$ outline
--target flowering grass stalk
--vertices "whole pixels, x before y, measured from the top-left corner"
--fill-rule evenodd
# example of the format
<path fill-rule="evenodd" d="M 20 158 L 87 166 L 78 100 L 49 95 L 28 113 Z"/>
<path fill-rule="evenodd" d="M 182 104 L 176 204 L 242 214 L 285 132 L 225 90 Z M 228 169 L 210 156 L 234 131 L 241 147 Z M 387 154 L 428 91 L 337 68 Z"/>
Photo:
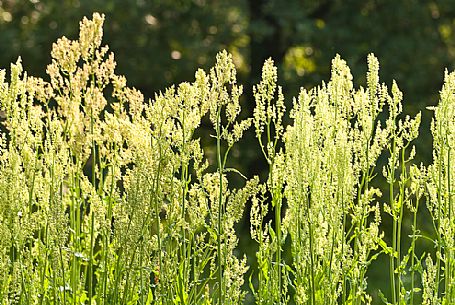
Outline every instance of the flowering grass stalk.
<path fill-rule="evenodd" d="M 231 272 L 235 276 L 242 276 L 247 269 L 244 260 L 240 262 L 231 255 L 237 242 L 237 237 L 231 238 L 231 234 L 235 235 L 233 228 L 233 221 L 238 218 L 231 214 L 237 207 L 231 206 L 241 204 L 249 196 L 250 190 L 257 183 L 253 180 L 247 184 L 245 189 L 233 193 L 227 192 L 225 184 L 226 174 L 229 170 L 226 166 L 228 155 L 234 144 L 240 140 L 244 131 L 248 129 L 251 124 L 251 119 L 236 121 L 241 110 L 239 100 L 243 87 L 236 84 L 236 72 L 230 55 L 225 51 L 218 54 L 217 63 L 210 73 L 211 84 L 210 91 L 210 120 L 215 128 L 218 184 L 217 201 L 218 205 L 215 211 L 217 218 L 216 236 L 217 246 L 217 274 L 218 304 L 236 304 L 243 296 L 236 291 L 240 286 L 236 287 L 239 283 L 230 282 Z M 222 152 L 221 141 L 226 142 L 226 148 Z M 225 112 L 225 118 L 222 117 L 222 112 Z"/>
<path fill-rule="evenodd" d="M 246 293 L 241 290 L 246 263 L 233 255 L 237 243 L 233 225 L 240 220 L 245 202 L 255 189 L 255 180 L 248 181 L 244 190 L 227 189 L 226 164 L 228 152 L 250 124 L 250 119 L 238 123 L 235 119 L 240 112 L 239 98 L 241 86 L 228 93 L 228 87 L 235 83 L 235 71 L 229 54 L 220 52 L 217 64 L 209 76 L 198 70 L 195 83 L 185 83 L 157 95 L 148 105 L 139 91 L 126 86 L 126 78 L 114 74 L 115 62 L 107 47 L 101 47 L 103 16 L 95 13 L 93 19 L 81 21 L 79 40 L 60 39 L 52 48 L 52 61 L 47 70 L 51 82 L 26 76 L 19 61 L 13 66 L 10 83 L 5 82 L 5 71 L 0 72 L 1 110 L 6 116 L 7 137 L 2 135 L 1 157 L 2 189 L 1 229 L 3 234 L 1 264 L 3 274 L 0 280 L 2 300 L 16 300 L 20 304 L 76 304 L 84 303 L 111 304 L 140 302 L 144 304 L 209 304 L 214 303 L 213 292 L 222 304 L 239 304 Z M 210 173 L 198 140 L 193 137 L 203 117 L 212 109 L 219 110 L 215 124 L 219 140 L 228 144 L 218 174 Z M 216 274 L 221 274 L 215 282 Z"/>
<path fill-rule="evenodd" d="M 376 249 L 381 239 L 379 232 L 379 205 L 369 205 L 380 191 L 369 186 L 375 163 L 385 145 L 386 131 L 380 128 L 378 117 L 382 109 L 382 98 L 386 89 L 378 85 L 377 72 L 377 61 L 371 54 L 369 58 L 369 76 L 368 89 L 353 90 L 352 77 L 346 63 L 337 55 L 332 64 L 332 76 L 330 82 L 310 91 L 302 89 L 291 113 L 294 123 L 286 130 L 285 138 L 288 175 L 285 194 L 289 205 L 285 220 L 286 228 L 291 236 L 296 295 L 295 300 L 297 304 L 335 304 L 339 302 L 357 304 L 370 300 L 365 291 L 365 274 L 368 266 L 377 254 L 369 254 Z"/>
<path fill-rule="evenodd" d="M 392 248 L 384 248 L 389 257 L 390 262 L 389 268 L 392 302 L 394 304 L 401 304 L 407 298 L 403 284 L 402 278 L 405 274 L 405 266 L 409 258 L 409 254 L 403 257 L 401 244 L 402 238 L 401 234 L 404 211 L 404 207 L 408 206 L 411 211 L 415 210 L 413 228 L 415 234 L 415 226 L 417 206 L 415 208 L 411 203 L 411 196 L 417 195 L 421 197 L 421 193 L 415 193 L 420 189 L 416 188 L 409 191 L 408 185 L 411 178 L 408 172 L 408 167 L 415 155 L 415 150 L 413 147 L 408 156 L 408 151 L 411 141 L 417 138 L 420 124 L 420 113 L 412 120 L 408 115 L 402 120 L 398 119 L 402 108 L 401 104 L 402 94 L 394 81 L 392 88 L 392 97 L 388 97 L 389 117 L 386 123 L 389 131 L 389 141 L 388 145 L 389 157 L 387 166 L 383 169 L 383 175 L 386 177 L 389 184 L 389 205 L 385 205 L 385 211 L 392 216 Z M 410 252 L 411 258 L 411 269 L 414 269 L 414 262 L 415 238 L 413 234 Z M 397 181 L 395 174 L 398 170 L 400 171 L 398 185 L 398 194 L 394 194 L 394 188 Z M 414 287 L 411 287 L 410 294 L 414 294 Z"/>
<path fill-rule="evenodd" d="M 372 54 L 368 56 L 367 87 L 354 88 L 352 75 L 345 61 L 338 55 L 333 59 L 330 81 L 312 89 L 302 89 L 293 102 L 290 126 L 284 127 L 285 99 L 278 81 L 277 69 L 270 58 L 265 62 L 260 83 L 252 88 L 256 104 L 252 118 L 240 119 L 242 87 L 237 82 L 232 56 L 225 51 L 218 53 L 214 67 L 208 73 L 198 70 L 193 81 L 170 87 L 146 102 L 141 92 L 128 86 L 125 77 L 116 74 L 114 56 L 102 42 L 103 15 L 95 13 L 92 19 L 82 19 L 78 40 L 61 37 L 53 46 L 47 71 L 48 81 L 27 75 L 19 60 L 11 65 L 10 74 L 0 69 L 0 111 L 3 131 L 0 143 L 0 304 L 243 304 L 248 293 L 243 286 L 248 267 L 246 257 L 237 257 L 239 236 L 234 227 L 241 219 L 247 204 L 251 201 L 250 236 L 259 245 L 256 254 L 258 269 L 250 271 L 250 287 L 255 304 L 369 304 L 374 301 L 367 291 L 367 271 L 378 255 L 385 254 L 389 257 L 390 301 L 381 296 L 386 304 L 451 304 L 455 302 L 454 206 L 453 202 L 455 73 L 447 73 L 432 125 L 434 161 L 428 168 L 412 164 L 416 152 L 410 143 L 419 136 L 420 114 L 413 118 L 402 116 L 402 94 L 394 81 L 390 95 L 386 86 L 379 83 L 379 62 Z M 230 152 L 253 122 L 260 149 L 268 164 L 268 180 L 261 184 L 258 177 L 250 179 L 228 165 Z M 381 191 L 372 185 L 380 155 L 388 157 L 383 173 L 388 183 L 388 203 L 383 205 L 392 220 L 391 245 L 387 245 L 381 231 Z M 426 238 L 417 225 L 424 197 L 435 231 L 435 253 L 426 253 L 419 257 L 419 238 Z M 202 148 L 197 135 L 204 119 L 212 123 L 214 148 Z M 407 253 L 403 245 L 407 210 L 412 214 L 410 242 Z M 244 187 L 237 189 L 232 188 L 231 175 L 245 177 Z M 285 241 L 290 243 L 290 259 L 284 259 Z M 270 202 L 273 219 L 267 223 Z"/>
<path fill-rule="evenodd" d="M 266 188 L 270 194 L 272 206 L 274 210 L 274 229 L 269 223 L 267 231 L 263 233 L 262 218 L 266 215 L 261 215 L 260 209 L 266 209 L 258 207 L 259 203 L 257 200 L 252 208 L 256 210 L 251 215 L 251 222 L 256 224 L 256 228 L 252 227 L 252 234 L 254 239 L 259 242 L 259 250 L 257 254 L 259 266 L 259 286 L 256 299 L 258 304 L 282 304 L 287 303 L 286 292 L 287 292 L 286 271 L 282 257 L 283 246 L 284 240 L 281 221 L 284 178 L 284 155 L 282 151 L 278 151 L 278 145 L 282 143 L 284 129 L 282 120 L 285 112 L 284 98 L 281 87 L 277 85 L 277 68 L 273 65 L 273 61 L 270 59 L 265 62 L 262 73 L 262 80 L 253 90 L 256 102 L 254 113 L 254 123 L 260 147 L 269 167 L 269 176 L 266 184 Z M 277 90 L 277 100 L 273 101 Z"/>
<path fill-rule="evenodd" d="M 434 241 L 437 249 L 436 254 L 436 265 L 433 264 L 433 260 L 429 254 L 426 260 L 427 268 L 423 274 L 423 296 L 424 304 L 449 304 L 455 302 L 454 283 L 453 276 L 455 271 L 454 264 L 454 253 L 453 255 L 454 244 L 453 235 L 455 226 L 454 225 L 453 194 L 454 182 L 452 175 L 454 169 L 452 160 L 454 156 L 453 147 L 454 140 L 453 136 L 454 120 L 454 114 L 453 105 L 455 101 L 453 97 L 455 90 L 455 73 L 445 72 L 444 84 L 440 94 L 440 99 L 439 104 L 435 107 L 431 108 L 435 113 L 431 128 L 434 139 L 433 146 L 433 163 L 428 169 L 428 182 L 427 187 L 429 194 L 429 199 L 426 204 L 431 214 L 436 236 Z M 440 287 L 440 283 L 443 283 L 443 287 Z"/>

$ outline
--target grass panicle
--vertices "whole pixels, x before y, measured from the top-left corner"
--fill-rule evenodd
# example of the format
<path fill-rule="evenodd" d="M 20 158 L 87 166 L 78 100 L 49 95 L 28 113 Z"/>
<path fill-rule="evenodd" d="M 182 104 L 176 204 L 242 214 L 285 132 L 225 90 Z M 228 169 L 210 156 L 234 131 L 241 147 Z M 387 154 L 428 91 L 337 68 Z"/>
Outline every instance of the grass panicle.
<path fill-rule="evenodd" d="M 63 37 L 53 44 L 47 80 L 27 75 L 20 58 L 7 70 L 0 70 L 0 304 L 219 304 L 254 304 L 357 305 L 378 302 L 395 305 L 412 304 L 455 304 L 454 202 L 455 73 L 446 71 L 438 105 L 432 108 L 433 162 L 428 166 L 415 164 L 414 140 L 418 137 L 421 115 L 405 116 L 402 110 L 403 95 L 394 81 L 389 88 L 379 80 L 379 60 L 371 54 L 367 57 L 366 87 L 355 87 L 348 64 L 338 55 L 332 61 L 330 80 L 310 89 L 302 88 L 292 104 L 289 123 L 285 124 L 286 100 L 278 80 L 278 70 L 271 58 L 265 61 L 260 82 L 252 88 L 255 105 L 251 119 L 242 112 L 243 88 L 238 82 L 232 55 L 222 50 L 210 71 L 197 70 L 193 80 L 169 87 L 148 100 L 121 75 L 116 74 L 114 55 L 102 44 L 104 15 L 96 13 L 81 21 L 79 37 L 74 40 Z M 248 177 L 231 166 L 230 153 L 236 148 L 252 124 L 258 141 L 257 152 L 267 161 L 264 178 Z M 388 291 L 372 294 L 368 272 L 381 254 L 388 259 Z M 249 210 L 250 236 L 257 247 L 255 257 L 240 256 L 238 225 Z M 420 215 L 428 213 L 435 232 L 424 232 Z M 211 146 L 205 147 L 199 137 L 208 127 L 211 133 Z M 434 243 L 434 251 L 423 252 L 423 240 Z M 381 171 L 387 182 L 384 187 L 376 177 Z M 383 221 L 391 222 L 391 231 L 384 228 Z"/>

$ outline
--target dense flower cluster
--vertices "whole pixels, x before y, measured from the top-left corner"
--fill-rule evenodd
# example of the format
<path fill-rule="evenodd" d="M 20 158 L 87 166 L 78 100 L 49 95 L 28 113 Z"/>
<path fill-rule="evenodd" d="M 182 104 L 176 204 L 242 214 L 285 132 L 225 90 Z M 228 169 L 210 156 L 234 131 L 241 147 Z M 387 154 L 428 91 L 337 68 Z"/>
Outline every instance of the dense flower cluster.
<path fill-rule="evenodd" d="M 310 90 L 301 89 L 290 112 L 291 124 L 284 126 L 285 100 L 272 59 L 264 63 L 261 82 L 252 88 L 256 105 L 252 118 L 240 119 L 243 87 L 237 83 L 236 72 L 231 55 L 225 51 L 219 52 L 214 67 L 208 72 L 197 70 L 194 81 L 170 87 L 147 101 L 139 90 L 128 86 L 125 76 L 116 75 L 114 55 L 102 43 L 104 16 L 96 13 L 91 20 L 84 18 L 80 24 L 80 35 L 76 41 L 63 37 L 52 46 L 52 62 L 47 68 L 48 80 L 29 76 L 23 70 L 20 59 L 11 66 L 8 80 L 6 70 L 0 70 L 0 118 L 3 130 L 0 140 L 0 304 L 242 304 L 246 298 L 245 279 L 249 277 L 249 287 L 255 304 L 371 304 L 372 298 L 367 291 L 367 270 L 379 254 L 389 257 L 390 297 L 389 304 L 452 304 L 455 300 L 455 205 L 453 201 L 455 159 L 455 74 L 446 72 L 445 82 L 432 126 L 434 161 L 428 168 L 411 164 L 416 154 L 412 142 L 419 134 L 420 113 L 413 118 L 402 114 L 402 94 L 394 81 L 390 90 L 379 81 L 379 61 L 370 53 L 368 60 L 367 87 L 354 88 L 352 75 L 345 61 L 338 55 L 333 59 L 330 81 Z M 259 147 L 269 167 L 267 179 L 247 178 L 237 170 L 226 167 L 230 152 L 253 124 Z M 436 255 L 416 256 L 416 243 L 421 235 L 417 223 L 417 212 L 424 197 L 436 231 Z M 239 237 L 235 228 L 248 208 L 250 212 L 250 236 L 257 246 L 255 265 L 238 254 Z M 197 135 L 204 120 L 211 123 L 213 140 L 211 151 L 204 150 Z M 384 194 L 373 183 L 381 155 L 387 160 L 381 172 L 389 185 L 388 194 Z M 408 253 L 403 253 L 403 217 L 413 215 Z M 384 216 L 392 218 L 392 237 L 385 239 L 380 224 Z M 244 187 L 237 189 L 232 187 L 232 174 L 245 178 Z M 284 255 L 286 246 L 291 255 Z"/>

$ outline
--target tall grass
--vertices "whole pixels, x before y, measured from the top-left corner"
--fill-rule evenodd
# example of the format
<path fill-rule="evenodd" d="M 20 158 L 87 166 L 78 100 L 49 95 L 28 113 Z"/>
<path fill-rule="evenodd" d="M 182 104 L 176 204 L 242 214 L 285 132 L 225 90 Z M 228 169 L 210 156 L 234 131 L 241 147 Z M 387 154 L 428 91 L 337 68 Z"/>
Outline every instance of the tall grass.
<path fill-rule="evenodd" d="M 454 111 L 453 106 L 455 101 L 453 95 L 455 88 L 455 73 L 445 72 L 444 84 L 440 94 L 440 100 L 438 105 L 432 109 L 435 113 L 431 128 L 434 140 L 433 147 L 433 162 L 428 169 L 428 179 L 427 186 L 429 197 L 427 204 L 428 209 L 431 215 L 436 237 L 434 241 L 436 248 L 435 256 L 428 255 L 426 259 L 428 270 L 424 272 L 423 300 L 425 304 L 449 304 L 455 302 L 453 285 L 455 284 L 453 280 L 454 272 L 454 260 L 453 256 L 454 246 L 454 221 L 453 217 L 454 211 L 454 207 L 452 206 L 454 182 L 452 178 L 453 164 L 451 161 L 454 155 L 453 146 Z"/>
<path fill-rule="evenodd" d="M 285 111 L 284 98 L 281 87 L 277 85 L 277 70 L 270 58 L 265 62 L 262 73 L 262 82 L 253 88 L 256 105 L 254 112 L 254 122 L 256 134 L 263 155 L 269 167 L 269 175 L 265 184 L 261 186 L 259 196 L 254 199 L 250 214 L 251 230 L 251 236 L 260 245 L 256 255 L 258 263 L 258 286 L 256 290 L 250 281 L 250 286 L 256 298 L 258 304 L 284 304 L 288 302 L 287 274 L 282 256 L 285 234 L 283 235 L 281 222 L 283 198 L 284 172 L 284 155 L 278 146 L 282 145 L 284 128 L 282 122 Z M 271 223 L 263 224 L 268 210 L 266 200 L 268 194 L 274 213 L 274 227 Z"/>
<path fill-rule="evenodd" d="M 434 140 L 433 163 L 428 167 L 414 164 L 415 150 L 411 143 L 419 136 L 420 114 L 413 118 L 402 114 L 402 94 L 394 81 L 390 90 L 379 81 L 379 61 L 371 54 L 367 59 L 366 87 L 355 88 L 350 70 L 340 55 L 333 58 L 330 81 L 312 89 L 301 89 L 290 110 L 291 124 L 284 126 L 285 100 L 273 60 L 265 61 L 261 82 L 252 88 L 256 105 L 252 118 L 241 119 L 242 86 L 237 83 L 232 56 L 225 51 L 218 53 L 214 67 L 208 72 L 197 70 L 194 81 L 170 87 L 147 101 L 138 89 L 127 86 L 126 77 L 116 74 L 114 56 L 102 42 L 104 16 L 95 13 L 91 20 L 84 18 L 80 24 L 80 35 L 76 41 L 63 37 L 53 45 L 47 81 L 26 74 L 19 59 L 8 72 L 0 70 L 0 113 L 3 118 L 0 146 L 0 304 L 241 304 L 250 299 L 257 304 L 368 304 L 379 301 L 369 294 L 368 270 L 380 254 L 389 257 L 388 274 L 390 290 L 379 294 L 383 302 L 389 304 L 451 304 L 455 302 L 454 276 L 455 272 L 453 186 L 455 74 L 447 72 L 432 126 Z M 253 124 L 255 129 L 258 154 L 262 154 L 268 165 L 266 179 L 250 178 L 228 165 L 230 153 Z M 250 212 L 250 234 L 257 247 L 254 269 L 239 255 L 237 226 L 247 208 Z M 425 202 L 434 228 L 434 238 L 422 234 L 418 221 Z M 203 149 L 197 136 L 203 122 L 211 127 L 212 145 Z M 381 155 L 386 161 L 382 173 L 388 186 L 380 191 L 374 178 L 382 171 L 378 166 Z M 420 241 L 425 238 L 434 241 L 435 252 L 421 254 Z M 244 180 L 244 186 L 238 189 L 231 187 L 234 174 Z M 381 223 L 383 217 L 390 217 L 391 227 L 386 237 Z M 405 220 L 411 224 L 409 237 L 404 235 Z"/>

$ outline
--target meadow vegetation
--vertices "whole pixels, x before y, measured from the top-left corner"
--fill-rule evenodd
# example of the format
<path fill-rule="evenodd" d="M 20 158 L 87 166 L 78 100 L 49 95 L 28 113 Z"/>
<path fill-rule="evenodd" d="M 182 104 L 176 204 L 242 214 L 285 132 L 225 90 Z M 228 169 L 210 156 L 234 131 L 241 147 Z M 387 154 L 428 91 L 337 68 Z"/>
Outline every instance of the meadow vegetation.
<path fill-rule="evenodd" d="M 346 62 L 337 55 L 333 60 L 330 80 L 310 90 L 301 89 L 290 110 L 291 124 L 284 126 L 285 98 L 278 83 L 277 69 L 271 59 L 264 63 L 261 82 L 252 88 L 256 105 L 251 119 L 241 116 L 242 87 L 237 81 L 232 57 L 226 50 L 219 53 L 211 71 L 198 70 L 193 81 L 172 86 L 146 102 L 142 93 L 127 85 L 126 77 L 116 74 L 114 56 L 102 42 L 104 16 L 96 13 L 92 19 L 83 18 L 77 41 L 62 37 L 52 47 L 52 63 L 47 67 L 48 81 L 26 74 L 19 59 L 8 72 L 0 70 L 0 110 L 4 116 L 0 150 L 0 303 L 8 304 L 244 304 L 247 295 L 257 304 L 369 304 L 374 301 L 368 292 L 368 269 L 380 254 L 388 257 L 389 290 L 379 294 L 385 304 L 455 304 L 455 203 L 453 199 L 455 163 L 455 73 L 446 72 L 438 106 L 432 108 L 433 162 L 429 167 L 413 163 L 416 152 L 412 144 L 419 134 L 420 114 L 414 117 L 402 115 L 402 94 L 394 81 L 390 89 L 379 80 L 379 62 L 371 53 L 367 59 L 367 87 L 354 88 L 352 75 Z M 257 151 L 268 163 L 268 176 L 264 182 L 257 177 L 246 177 L 236 169 L 228 166 L 229 154 L 249 128 L 254 128 L 258 142 Z M 258 245 L 254 264 L 249 266 L 246 256 L 239 255 L 237 226 L 248 210 L 250 218 L 250 238 Z M 197 135 L 202 123 L 211 126 L 213 151 L 205 152 Z M 424 209 L 430 214 L 435 236 L 426 236 L 419 230 L 418 215 Z M 435 246 L 435 252 L 422 254 L 418 247 L 421 239 L 431 239 Z M 385 237 L 380 225 L 383 217 L 390 217 L 392 225 L 391 236 Z M 381 190 L 374 185 L 375 176 L 383 174 L 389 188 Z M 240 189 L 232 186 L 233 175 L 241 177 L 245 183 Z M 412 235 L 403 236 L 403 221 L 411 222 Z M 283 255 L 286 242 L 291 254 Z"/>

